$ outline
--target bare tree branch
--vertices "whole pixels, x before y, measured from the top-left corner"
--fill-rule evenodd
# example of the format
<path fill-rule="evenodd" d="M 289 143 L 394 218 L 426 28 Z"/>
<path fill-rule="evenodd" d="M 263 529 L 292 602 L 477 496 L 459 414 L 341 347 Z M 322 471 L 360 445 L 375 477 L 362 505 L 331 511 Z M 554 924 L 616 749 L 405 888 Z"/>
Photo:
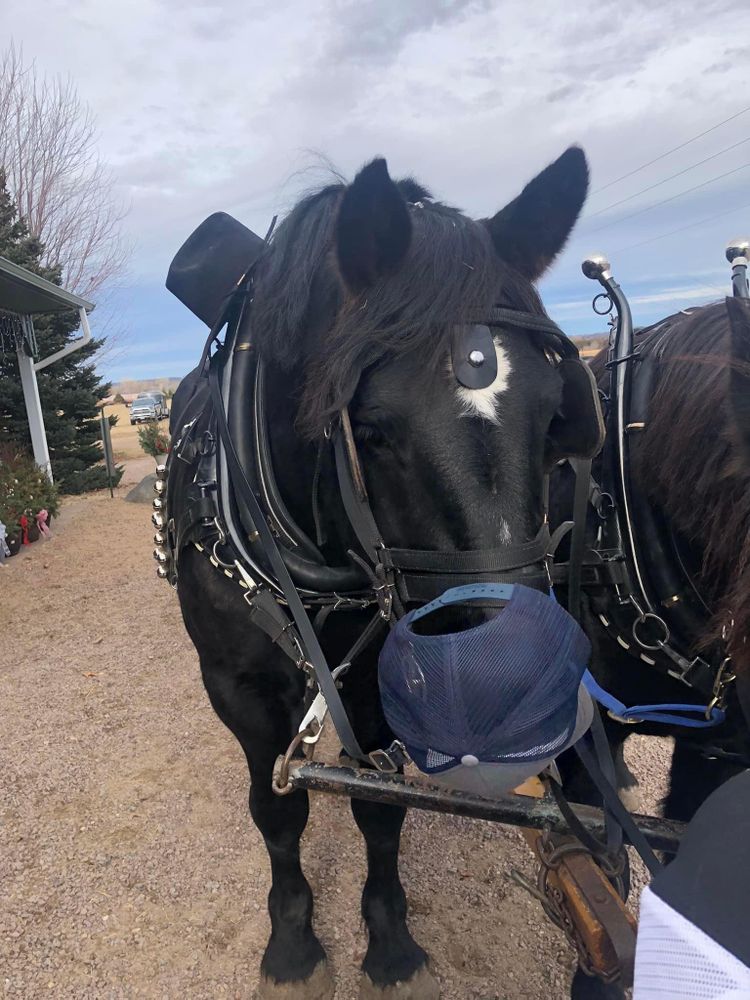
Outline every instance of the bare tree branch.
<path fill-rule="evenodd" d="M 13 45 L 0 56 L 0 159 L 12 196 L 32 235 L 44 243 L 43 263 L 60 269 L 65 286 L 87 297 L 123 273 L 131 250 L 122 237 L 121 224 L 127 210 L 115 196 L 113 178 L 97 154 L 95 125 L 90 109 L 81 101 L 71 79 L 40 77 L 34 62 L 25 64 L 22 51 Z"/>

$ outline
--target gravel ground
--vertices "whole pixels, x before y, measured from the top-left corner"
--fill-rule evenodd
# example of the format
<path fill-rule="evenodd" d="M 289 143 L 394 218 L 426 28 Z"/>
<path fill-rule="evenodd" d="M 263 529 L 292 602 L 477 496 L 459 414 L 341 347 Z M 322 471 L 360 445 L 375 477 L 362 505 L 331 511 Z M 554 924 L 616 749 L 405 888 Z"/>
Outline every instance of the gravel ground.
<path fill-rule="evenodd" d="M 10 998 L 249 998 L 254 995 L 259 961 L 270 928 L 264 905 L 270 878 L 265 848 L 246 811 L 247 773 L 240 750 L 212 713 L 200 681 L 197 658 L 181 624 L 176 597 L 154 574 L 148 507 L 123 502 L 125 486 L 111 499 L 104 493 L 68 500 L 53 526 L 54 538 L 31 546 L 0 569 L 3 614 L 0 689 L 4 719 L 0 755 L 0 992 Z M 532 875 L 531 855 L 516 831 L 471 820 L 412 812 L 406 822 L 401 859 L 414 936 L 431 952 L 444 1000 L 565 1000 L 572 962 L 565 940 L 542 916 L 537 904 L 507 878 L 513 865 Z M 316 928 L 329 953 L 338 983 L 337 1000 L 355 1000 L 365 939 L 358 912 L 364 873 L 363 846 L 344 800 L 316 798 L 303 844 L 304 865 L 316 896 Z M 653 808 L 662 791 L 666 744 L 639 739 L 631 755 L 644 782 L 646 807 Z M 130 485 L 154 463 L 145 460 L 124 478 Z"/>

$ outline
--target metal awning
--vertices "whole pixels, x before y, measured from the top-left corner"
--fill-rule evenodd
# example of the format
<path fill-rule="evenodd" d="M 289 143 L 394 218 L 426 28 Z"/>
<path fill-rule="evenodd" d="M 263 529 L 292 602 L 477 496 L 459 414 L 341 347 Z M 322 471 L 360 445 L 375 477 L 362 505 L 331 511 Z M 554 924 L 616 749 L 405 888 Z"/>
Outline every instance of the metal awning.
<path fill-rule="evenodd" d="M 22 337 L 14 337 L 20 376 L 27 413 L 35 461 L 52 480 L 52 472 L 36 375 L 40 371 L 90 342 L 91 336 L 87 313 L 94 309 L 94 304 L 7 260 L 0 256 L 0 321 L 5 313 L 17 318 Z M 33 329 L 33 315 L 58 313 L 75 309 L 79 314 L 82 336 L 78 339 L 67 343 L 63 348 L 43 359 L 35 359 L 37 349 Z"/>
<path fill-rule="evenodd" d="M 60 312 L 72 309 L 90 311 L 94 308 L 93 304 L 70 292 L 0 256 L 0 310 L 25 315 Z"/>

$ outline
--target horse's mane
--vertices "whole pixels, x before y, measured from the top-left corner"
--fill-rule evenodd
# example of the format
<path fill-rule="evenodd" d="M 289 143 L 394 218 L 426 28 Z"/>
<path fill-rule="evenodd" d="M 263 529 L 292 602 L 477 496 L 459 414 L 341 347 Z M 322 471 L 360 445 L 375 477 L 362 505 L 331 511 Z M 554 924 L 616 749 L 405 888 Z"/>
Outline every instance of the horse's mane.
<path fill-rule="evenodd" d="M 363 370 L 386 355 L 396 356 L 415 349 L 423 351 L 426 364 L 441 356 L 456 324 L 480 319 L 501 296 L 508 304 L 538 313 L 543 311 L 534 287 L 500 260 L 485 226 L 464 216 L 459 210 L 431 200 L 430 193 L 411 178 L 397 183 L 403 196 L 412 206 L 413 235 L 407 257 L 397 273 L 381 280 L 363 296 L 346 295 L 337 273 L 334 241 L 337 212 L 345 184 L 333 183 L 301 200 L 276 231 L 268 254 L 259 271 L 253 308 L 254 339 L 265 357 L 284 369 L 304 371 L 297 426 L 307 438 L 318 438 L 334 413 L 349 401 Z"/>
<path fill-rule="evenodd" d="M 717 640 L 731 613 L 735 623 L 729 649 L 736 669 L 750 669 L 750 654 L 744 639 L 750 632 L 750 463 L 739 443 L 735 416 L 731 411 L 729 381 L 732 364 L 731 328 L 724 300 L 669 319 L 672 328 L 661 343 L 656 386 L 650 405 L 647 429 L 634 471 L 649 493 L 679 533 L 689 541 L 701 555 L 700 583 L 716 612 L 704 644 Z"/>

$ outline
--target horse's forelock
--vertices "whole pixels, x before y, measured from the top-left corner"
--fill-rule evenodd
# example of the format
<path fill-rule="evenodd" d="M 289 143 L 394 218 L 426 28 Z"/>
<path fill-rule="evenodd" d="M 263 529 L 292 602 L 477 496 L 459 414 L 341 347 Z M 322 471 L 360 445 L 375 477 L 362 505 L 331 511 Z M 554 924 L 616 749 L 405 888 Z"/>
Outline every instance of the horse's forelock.
<path fill-rule="evenodd" d="M 396 274 L 383 280 L 363 297 L 347 297 L 338 283 L 332 261 L 336 216 L 344 185 L 335 183 L 302 200 L 277 230 L 272 249 L 259 276 L 253 320 L 256 342 L 265 356 L 286 369 L 304 370 L 298 425 L 305 437 L 319 437 L 334 412 L 348 401 L 364 368 L 386 355 L 398 355 L 417 348 L 424 352 L 426 363 L 439 357 L 455 324 L 480 317 L 497 299 L 501 289 L 509 303 L 539 311 L 539 301 L 530 283 L 513 274 L 497 257 L 487 230 L 455 209 L 430 201 L 428 191 L 411 178 L 398 183 L 402 194 L 413 206 L 413 238 L 405 263 Z M 320 302 L 337 299 L 328 329 L 311 344 L 311 331 L 320 326 L 320 317 L 311 314 Z M 330 286 L 328 295 L 313 295 L 321 285 Z"/>

